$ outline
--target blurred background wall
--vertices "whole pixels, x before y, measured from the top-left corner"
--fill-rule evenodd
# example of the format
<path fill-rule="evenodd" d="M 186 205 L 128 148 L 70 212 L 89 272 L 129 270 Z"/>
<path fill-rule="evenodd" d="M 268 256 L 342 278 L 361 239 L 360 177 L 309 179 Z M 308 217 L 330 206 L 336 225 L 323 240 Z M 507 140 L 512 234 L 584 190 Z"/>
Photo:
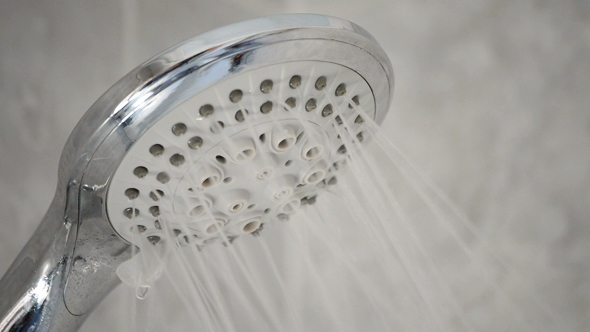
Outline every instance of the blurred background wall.
<path fill-rule="evenodd" d="M 359 24 L 371 32 L 390 55 L 396 74 L 396 88 L 392 109 L 384 125 L 393 141 L 451 197 L 476 225 L 495 252 L 516 266 L 572 331 L 590 330 L 590 3 L 586 1 L 426 1 L 347 0 L 331 1 L 307 0 L 128 1 L 122 0 L 82 1 L 27 1 L 5 0 L 0 3 L 0 224 L 0 274 L 4 272 L 35 228 L 49 204 L 55 188 L 58 161 L 64 142 L 80 117 L 103 92 L 130 69 L 165 48 L 209 29 L 249 18 L 285 12 L 310 12 L 342 17 Z M 110 296 L 84 326 L 83 331 L 108 331 L 108 317 L 116 311 L 116 294 Z"/>

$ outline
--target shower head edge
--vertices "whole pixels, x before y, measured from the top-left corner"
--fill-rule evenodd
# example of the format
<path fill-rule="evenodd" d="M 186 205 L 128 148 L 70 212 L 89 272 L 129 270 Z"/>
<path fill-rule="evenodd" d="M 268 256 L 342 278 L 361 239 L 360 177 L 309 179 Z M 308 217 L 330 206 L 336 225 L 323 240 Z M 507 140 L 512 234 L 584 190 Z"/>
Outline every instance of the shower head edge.
<path fill-rule="evenodd" d="M 248 46 L 254 45 L 283 43 L 288 41 L 317 40 L 337 41 L 343 45 L 357 48 L 367 54 L 362 58 L 372 58 L 386 74 L 380 85 L 382 89 L 379 98 L 383 103 L 379 106 L 375 121 L 380 123 L 387 112 L 393 90 L 394 79 L 392 66 L 386 54 L 365 29 L 351 22 L 339 18 L 313 14 L 283 14 L 258 18 L 236 23 L 201 34 L 164 51 L 141 64 L 122 78 L 103 94 L 90 108 L 75 127 L 66 144 L 60 165 L 59 179 L 67 180 L 64 172 L 83 169 L 83 165 L 91 159 L 92 153 L 110 132 L 121 124 L 121 120 L 129 117 L 136 107 L 131 107 L 133 103 L 138 103 L 138 96 L 145 96 L 153 93 L 155 87 L 170 83 L 169 78 L 184 70 L 191 71 L 242 51 Z M 84 156 L 85 160 L 80 160 L 73 164 L 72 156 Z M 87 132 L 93 132 L 99 135 L 88 136 Z M 71 174 L 68 178 L 77 178 Z"/>

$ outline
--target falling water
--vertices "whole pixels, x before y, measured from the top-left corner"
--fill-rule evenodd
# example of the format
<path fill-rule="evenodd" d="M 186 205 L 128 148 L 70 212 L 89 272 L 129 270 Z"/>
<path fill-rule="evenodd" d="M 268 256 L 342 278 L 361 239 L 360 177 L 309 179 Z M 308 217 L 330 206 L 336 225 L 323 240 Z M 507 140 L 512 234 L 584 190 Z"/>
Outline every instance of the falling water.
<path fill-rule="evenodd" d="M 171 226 L 175 217 L 170 206 L 160 206 L 158 224 L 166 235 L 158 242 L 134 232 L 134 242 L 139 248 L 133 259 L 119 268 L 119 275 L 129 286 L 129 329 L 140 331 L 483 331 L 516 331 L 557 324 L 558 320 L 546 306 L 543 298 L 536 299 L 536 307 L 522 308 L 521 303 L 535 298 L 535 293 L 516 269 L 494 252 L 471 221 L 461 214 L 447 197 L 429 181 L 391 141 L 353 97 L 344 94 L 345 102 L 328 114 L 344 146 L 340 151 L 346 158 L 330 167 L 336 169 L 322 180 L 317 196 L 300 198 L 301 205 L 294 214 L 277 216 L 254 232 L 236 238 L 225 230 L 205 205 L 205 211 L 219 240 L 194 243 L 189 239 L 182 240 Z M 239 117 L 248 123 L 252 138 L 260 135 L 247 112 Z M 276 95 L 271 96 L 278 109 L 293 107 Z M 300 114 L 305 106 L 299 102 L 293 114 Z M 301 129 L 311 125 L 299 117 Z M 286 130 L 281 123 L 274 121 L 275 128 Z M 191 195 L 202 198 L 202 193 L 195 189 Z M 231 137 L 225 135 L 224 141 L 233 145 Z M 325 98 L 336 105 L 331 96 L 326 93 Z M 255 109 L 242 104 L 243 109 Z"/>

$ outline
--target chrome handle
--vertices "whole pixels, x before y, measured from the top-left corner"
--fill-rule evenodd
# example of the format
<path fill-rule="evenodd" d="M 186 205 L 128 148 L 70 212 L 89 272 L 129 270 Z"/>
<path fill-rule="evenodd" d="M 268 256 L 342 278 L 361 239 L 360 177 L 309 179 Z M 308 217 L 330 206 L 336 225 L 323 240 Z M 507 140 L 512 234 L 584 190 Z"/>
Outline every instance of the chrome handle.
<path fill-rule="evenodd" d="M 56 331 L 65 326 L 79 326 L 81 318 L 73 315 L 66 309 L 63 299 L 63 287 L 67 273 L 67 264 L 71 256 L 71 247 L 70 240 L 73 229 L 61 220 L 59 210 L 62 205 L 56 198 L 37 230 L 17 257 L 0 282 L 0 332 L 35 331 Z"/>
<path fill-rule="evenodd" d="M 41 224 L 0 281 L 0 332 L 58 332 L 77 331 L 93 308 L 113 289 L 120 283 L 115 272 L 116 268 L 130 257 L 130 246 L 103 226 L 109 222 L 84 214 L 85 208 L 92 205 L 92 197 L 96 197 L 93 190 L 78 190 L 73 184 L 65 194 L 58 193 Z M 97 236 L 97 232 L 103 232 L 102 236 Z M 102 227 L 97 227 L 98 222 Z"/>

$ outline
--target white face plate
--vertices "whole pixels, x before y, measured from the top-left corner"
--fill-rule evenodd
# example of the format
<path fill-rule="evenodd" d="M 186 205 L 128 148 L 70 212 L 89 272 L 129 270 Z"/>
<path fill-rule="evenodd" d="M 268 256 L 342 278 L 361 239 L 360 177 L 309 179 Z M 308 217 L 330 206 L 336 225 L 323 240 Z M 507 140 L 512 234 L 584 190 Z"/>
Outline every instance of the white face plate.
<path fill-rule="evenodd" d="M 298 210 L 302 204 L 313 203 L 324 185 L 336 183 L 335 176 L 342 168 L 348 156 L 339 133 L 348 133 L 354 145 L 363 141 L 364 123 L 357 110 L 362 109 L 368 117 L 374 118 L 375 106 L 371 90 L 363 78 L 350 69 L 333 63 L 302 61 L 272 65 L 236 75 L 206 89 L 172 110 L 148 130 L 131 147 L 110 182 L 107 198 L 107 212 L 114 229 L 130 243 L 135 235 L 146 236 L 153 243 L 169 237 L 162 232 L 171 228 L 179 244 L 194 244 L 201 246 L 221 236 L 233 237 L 257 231 L 265 223 L 284 218 Z"/>

